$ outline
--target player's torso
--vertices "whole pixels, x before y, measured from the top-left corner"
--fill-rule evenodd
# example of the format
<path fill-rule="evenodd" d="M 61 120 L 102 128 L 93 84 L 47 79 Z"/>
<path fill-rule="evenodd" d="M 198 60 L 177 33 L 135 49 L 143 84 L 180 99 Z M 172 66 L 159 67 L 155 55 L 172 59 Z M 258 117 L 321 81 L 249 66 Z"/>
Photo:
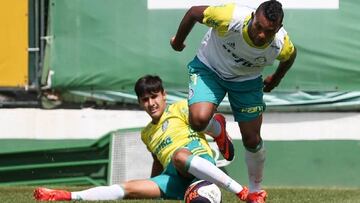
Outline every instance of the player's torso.
<path fill-rule="evenodd" d="M 210 28 L 203 40 L 197 54 L 200 60 L 216 72 L 221 77 L 226 80 L 231 80 L 238 81 L 245 80 L 249 77 L 258 77 L 265 66 L 273 64 L 276 58 L 279 54 L 281 50 L 281 41 L 277 39 L 283 37 L 282 31 L 279 36 L 275 37 L 271 44 L 264 48 L 256 48 L 250 45 L 245 39 L 248 38 L 247 33 L 244 33 L 244 26 L 246 26 L 250 15 L 253 10 L 245 7 L 235 7 L 234 13 L 229 24 L 228 31 L 221 36 L 217 30 Z"/>
<path fill-rule="evenodd" d="M 171 108 L 171 105 L 164 113 L 161 118 L 158 124 L 148 126 L 146 130 L 146 140 L 148 148 L 152 153 L 156 155 L 159 160 L 163 165 L 167 165 L 173 152 L 179 148 L 184 146 L 194 139 L 199 139 L 199 135 L 190 128 L 186 119 L 180 111 L 182 111 L 182 108 Z M 184 112 L 182 112 L 188 114 L 187 108 L 183 108 Z"/>

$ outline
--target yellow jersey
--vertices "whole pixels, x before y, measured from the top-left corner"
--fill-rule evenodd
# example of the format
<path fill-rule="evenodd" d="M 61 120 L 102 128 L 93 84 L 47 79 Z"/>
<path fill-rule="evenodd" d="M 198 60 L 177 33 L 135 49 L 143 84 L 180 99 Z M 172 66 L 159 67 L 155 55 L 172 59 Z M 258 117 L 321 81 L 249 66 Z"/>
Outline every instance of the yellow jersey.
<path fill-rule="evenodd" d="M 213 156 L 210 146 L 209 146 L 205 136 L 203 133 L 197 133 L 191 129 L 188 120 L 188 104 L 186 100 L 182 100 L 170 105 L 168 105 L 157 124 L 149 123 L 141 132 L 141 138 L 144 143 L 149 151 L 156 156 L 164 168 L 167 166 L 171 159 L 172 154 L 178 149 L 184 147 L 193 140 L 197 140 L 203 145 L 204 149 L 193 152 L 193 154 L 199 155 L 204 154 L 208 154 Z"/>

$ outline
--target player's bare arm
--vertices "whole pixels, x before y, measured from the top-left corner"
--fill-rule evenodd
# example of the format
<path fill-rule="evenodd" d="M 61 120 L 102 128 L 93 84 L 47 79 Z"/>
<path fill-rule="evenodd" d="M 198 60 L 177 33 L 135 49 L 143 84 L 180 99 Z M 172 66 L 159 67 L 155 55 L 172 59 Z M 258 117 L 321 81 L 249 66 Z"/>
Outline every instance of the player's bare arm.
<path fill-rule="evenodd" d="M 153 159 L 152 171 L 151 172 L 151 177 L 154 177 L 162 173 L 163 169 L 163 167 L 160 162 L 153 153 L 152 155 Z"/>
<path fill-rule="evenodd" d="M 204 17 L 203 14 L 204 10 L 209 6 L 192 6 L 187 12 L 184 16 L 178 28 L 177 32 L 175 36 L 171 38 L 170 43 L 172 47 L 175 51 L 182 51 L 185 47 L 184 41 L 192 29 L 196 22 L 202 23 Z"/>
<path fill-rule="evenodd" d="M 280 62 L 277 69 L 273 75 L 267 77 L 264 81 L 264 85 L 265 85 L 263 89 L 264 92 L 270 92 L 280 83 L 281 79 L 285 76 L 286 72 L 290 69 L 294 62 L 296 57 L 297 52 L 295 47 L 294 46 L 294 51 L 288 60 Z"/>

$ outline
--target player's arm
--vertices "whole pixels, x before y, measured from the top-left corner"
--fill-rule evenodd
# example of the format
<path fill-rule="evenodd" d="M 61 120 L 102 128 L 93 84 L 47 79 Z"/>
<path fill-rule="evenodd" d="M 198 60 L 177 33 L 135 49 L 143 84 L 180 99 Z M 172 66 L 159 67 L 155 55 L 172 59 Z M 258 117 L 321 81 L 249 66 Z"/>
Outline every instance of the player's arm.
<path fill-rule="evenodd" d="M 170 43 L 173 49 L 177 51 L 182 51 L 185 47 L 184 41 L 192 29 L 194 25 L 196 22 L 203 23 L 204 14 L 204 10 L 209 6 L 193 6 L 187 11 L 182 20 L 178 28 L 177 32 L 175 36 L 171 38 Z"/>
<path fill-rule="evenodd" d="M 287 36 L 285 38 L 285 44 L 286 44 L 281 53 L 279 57 L 280 62 L 275 72 L 275 73 L 270 76 L 267 77 L 264 81 L 264 85 L 265 85 L 263 89 L 264 92 L 270 92 L 277 86 L 278 86 L 281 80 L 285 75 L 289 69 L 290 69 L 294 62 L 297 54 L 297 51 L 295 47 Z"/>
<path fill-rule="evenodd" d="M 160 162 L 154 154 L 152 154 L 154 160 L 153 162 L 151 174 L 151 177 L 154 177 L 161 174 L 163 170 L 163 167 Z"/>

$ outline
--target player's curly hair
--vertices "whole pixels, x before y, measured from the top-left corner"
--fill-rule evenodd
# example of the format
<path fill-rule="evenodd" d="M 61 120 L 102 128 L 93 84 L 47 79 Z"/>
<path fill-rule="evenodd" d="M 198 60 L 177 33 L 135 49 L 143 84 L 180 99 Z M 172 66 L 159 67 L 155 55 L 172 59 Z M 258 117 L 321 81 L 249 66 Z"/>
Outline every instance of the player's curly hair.
<path fill-rule="evenodd" d="M 278 22 L 282 23 L 284 15 L 281 3 L 275 0 L 268 0 L 270 1 L 266 1 L 260 4 L 256 11 L 256 13 L 261 12 L 259 11 L 263 12 L 265 17 L 269 20 L 273 22 L 280 21 Z"/>
<path fill-rule="evenodd" d="M 139 98 L 145 95 L 145 94 L 152 93 L 164 92 L 164 87 L 163 89 L 162 81 L 160 77 L 155 75 L 146 75 L 138 79 L 135 85 L 134 89 L 137 96 Z"/>

